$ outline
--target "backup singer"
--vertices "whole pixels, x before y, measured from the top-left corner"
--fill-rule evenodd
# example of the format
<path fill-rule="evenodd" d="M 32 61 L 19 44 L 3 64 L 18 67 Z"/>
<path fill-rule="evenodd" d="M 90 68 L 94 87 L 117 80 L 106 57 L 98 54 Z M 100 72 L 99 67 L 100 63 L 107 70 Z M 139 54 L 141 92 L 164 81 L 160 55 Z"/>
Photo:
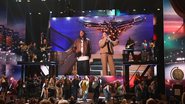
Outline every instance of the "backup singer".
<path fill-rule="evenodd" d="M 87 37 L 86 39 L 86 35 L 85 31 L 81 30 L 80 32 L 80 36 L 79 37 L 74 43 L 73 48 L 76 54 L 77 60 L 77 71 L 78 75 L 89 75 L 90 71 L 89 61 L 91 54 L 90 41 Z"/>
<path fill-rule="evenodd" d="M 110 68 L 111 75 L 115 75 L 115 66 L 113 60 L 113 53 L 114 55 L 113 46 L 114 46 L 118 45 L 119 41 L 117 39 L 114 41 L 111 40 L 107 35 L 107 33 L 103 32 L 102 37 L 102 38 L 99 42 L 100 51 L 102 66 L 103 75 L 107 75 L 107 70 L 108 72 L 107 65 L 108 64 L 109 64 L 109 68 Z"/>

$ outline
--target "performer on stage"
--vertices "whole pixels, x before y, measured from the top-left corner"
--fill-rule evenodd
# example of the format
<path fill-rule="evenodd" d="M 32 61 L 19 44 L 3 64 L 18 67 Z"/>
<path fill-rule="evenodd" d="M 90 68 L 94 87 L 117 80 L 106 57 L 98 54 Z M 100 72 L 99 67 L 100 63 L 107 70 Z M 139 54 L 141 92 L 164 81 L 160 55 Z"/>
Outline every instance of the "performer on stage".
<path fill-rule="evenodd" d="M 33 62 L 37 60 L 38 50 L 36 42 L 33 42 L 30 47 L 30 51 L 29 49 L 31 57 L 31 61 Z"/>
<path fill-rule="evenodd" d="M 155 41 L 153 39 L 149 44 L 150 49 L 149 56 L 150 59 L 148 60 L 153 61 L 155 60 Z"/>
<path fill-rule="evenodd" d="M 47 41 L 46 37 L 44 40 L 43 38 L 43 43 L 42 43 L 40 48 L 42 56 L 42 58 L 41 62 L 44 61 L 50 61 L 50 54 L 49 49 L 50 51 L 51 47 Z"/>
<path fill-rule="evenodd" d="M 79 37 L 74 43 L 73 48 L 76 54 L 77 60 L 77 71 L 78 75 L 89 75 L 90 71 L 89 60 L 91 56 L 91 52 L 90 41 L 87 37 L 86 39 L 86 35 L 85 31 L 81 30 L 80 32 L 80 36 Z"/>
<path fill-rule="evenodd" d="M 126 61 L 129 61 L 129 56 L 131 53 L 133 61 L 134 59 L 134 47 L 135 43 L 134 40 L 129 37 L 129 38 L 126 43 L 126 49 L 128 50 L 127 53 L 128 51 L 127 58 L 128 60 Z"/>
<path fill-rule="evenodd" d="M 147 40 L 144 40 L 142 44 L 141 60 L 143 61 L 147 61 L 148 59 L 148 45 Z"/>
<path fill-rule="evenodd" d="M 29 46 L 25 43 L 21 41 L 20 40 L 19 46 L 20 47 L 18 47 L 21 53 L 22 57 L 22 61 L 28 61 L 28 54 Z"/>
<path fill-rule="evenodd" d="M 110 68 L 111 75 L 115 75 L 115 66 L 113 60 L 113 53 L 114 55 L 113 46 L 119 45 L 118 44 L 119 42 L 117 38 L 115 41 L 113 41 L 108 37 L 106 32 L 103 32 L 102 37 L 102 38 L 99 42 L 100 51 L 102 66 L 103 75 L 108 75 L 107 73 L 108 69 L 107 68 L 107 64 L 109 64 L 109 68 Z"/>

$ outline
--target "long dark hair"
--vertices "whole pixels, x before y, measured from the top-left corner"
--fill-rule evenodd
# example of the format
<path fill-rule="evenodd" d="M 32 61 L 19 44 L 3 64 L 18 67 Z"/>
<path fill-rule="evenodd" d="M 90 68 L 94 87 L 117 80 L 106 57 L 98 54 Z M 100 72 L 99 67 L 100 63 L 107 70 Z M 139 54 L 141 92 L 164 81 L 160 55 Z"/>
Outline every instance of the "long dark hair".
<path fill-rule="evenodd" d="M 87 35 L 85 31 L 83 30 L 80 30 L 80 33 L 82 31 L 84 34 L 82 38 L 85 40 L 86 40 L 86 35 Z M 80 35 L 79 38 L 81 38 Z"/>

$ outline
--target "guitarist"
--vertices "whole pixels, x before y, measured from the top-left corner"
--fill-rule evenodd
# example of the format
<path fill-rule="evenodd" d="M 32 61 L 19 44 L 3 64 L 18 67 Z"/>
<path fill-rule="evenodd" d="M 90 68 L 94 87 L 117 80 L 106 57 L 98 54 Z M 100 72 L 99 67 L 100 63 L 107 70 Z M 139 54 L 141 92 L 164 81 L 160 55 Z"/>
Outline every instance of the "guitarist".
<path fill-rule="evenodd" d="M 49 58 L 50 54 L 49 51 L 51 47 L 48 43 L 46 37 L 44 40 L 43 38 L 43 43 L 42 43 L 40 48 L 42 56 L 41 60 L 42 58 L 41 62 L 44 61 L 49 61 L 50 57 Z"/>
<path fill-rule="evenodd" d="M 127 53 L 128 51 L 127 58 L 129 61 L 129 55 L 131 54 L 133 58 L 134 61 L 134 47 L 135 43 L 134 40 L 129 37 L 129 38 L 126 43 L 126 49 L 128 50 Z"/>

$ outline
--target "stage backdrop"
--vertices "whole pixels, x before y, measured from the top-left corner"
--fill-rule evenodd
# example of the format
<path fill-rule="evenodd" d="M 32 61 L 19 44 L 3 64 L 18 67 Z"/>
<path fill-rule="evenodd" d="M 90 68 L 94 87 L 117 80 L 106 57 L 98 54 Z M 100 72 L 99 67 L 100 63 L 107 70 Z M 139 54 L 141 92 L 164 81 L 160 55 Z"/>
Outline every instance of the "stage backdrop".
<path fill-rule="evenodd" d="M 102 27 L 110 25 L 119 31 L 119 37 L 118 35 L 119 45 L 115 46 L 114 49 L 115 52 L 114 57 L 116 59 L 122 59 L 122 52 L 125 48 L 126 41 L 127 41 L 130 36 L 136 42 L 135 49 L 137 50 L 141 50 L 141 46 L 142 42 L 146 39 L 148 42 L 152 40 L 153 36 L 153 15 L 145 15 L 139 14 L 141 15 L 134 15 L 114 16 L 95 16 L 75 17 L 52 17 L 50 20 L 50 40 L 52 47 L 52 51 L 62 52 L 66 55 L 65 52 L 71 48 L 74 42 L 79 36 L 79 34 L 80 30 L 84 30 L 87 34 L 87 38 L 89 38 L 91 42 L 91 49 L 92 55 L 91 60 L 95 59 L 100 59 L 99 48 L 99 47 L 98 43 L 102 36 Z M 59 65 L 59 74 L 65 74 L 71 71 L 68 71 L 68 70 L 70 66 L 65 63 L 71 63 L 71 66 L 75 60 L 74 58 L 70 58 L 74 56 L 65 56 L 66 57 L 62 57 L 62 63 L 60 60 Z M 62 66 L 61 64 L 66 64 Z M 60 56 L 57 58 L 61 58 Z"/>
<path fill-rule="evenodd" d="M 118 46 L 116 46 L 114 50 L 116 54 L 122 54 L 122 50 L 125 49 L 125 45 L 128 38 L 130 37 L 137 41 L 136 45 L 136 49 L 140 49 L 141 47 L 140 46 L 144 39 L 148 40 L 149 42 L 153 37 L 153 16 L 151 15 L 127 15 L 123 16 L 106 16 L 80 17 L 71 17 L 59 18 L 53 17 L 50 21 L 50 26 L 51 24 L 50 31 L 51 31 L 50 38 L 52 45 L 52 50 L 55 51 L 59 51 L 64 52 L 70 48 L 73 44 L 73 43 L 79 36 L 79 31 L 84 29 L 87 34 L 87 38 L 89 38 L 91 42 L 92 54 L 96 54 L 99 53 L 99 48 L 98 43 L 101 38 L 102 34 L 102 32 L 98 29 L 101 29 L 101 24 L 108 23 L 112 22 L 111 21 L 115 22 L 115 26 L 124 27 L 128 28 L 124 30 L 120 30 L 119 38 L 118 38 L 120 42 Z M 146 19 L 142 21 L 131 25 L 129 26 L 131 27 L 125 27 L 135 19 Z M 91 25 L 95 24 L 100 24 L 96 29 L 92 27 L 87 27 L 85 26 L 87 23 Z"/>

